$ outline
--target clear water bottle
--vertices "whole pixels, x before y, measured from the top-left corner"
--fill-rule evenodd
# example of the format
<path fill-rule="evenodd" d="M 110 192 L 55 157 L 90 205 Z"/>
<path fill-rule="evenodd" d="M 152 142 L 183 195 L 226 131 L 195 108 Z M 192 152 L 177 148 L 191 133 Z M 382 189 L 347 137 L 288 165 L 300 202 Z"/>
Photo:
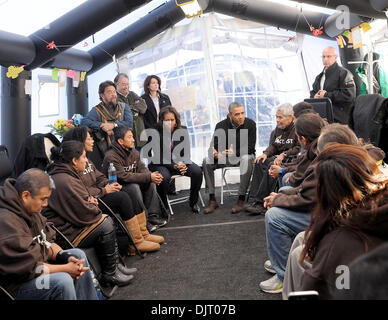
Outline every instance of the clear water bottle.
<path fill-rule="evenodd" d="M 110 163 L 110 165 L 108 169 L 108 174 L 109 184 L 111 184 L 117 182 L 117 178 L 116 169 L 113 164 L 114 163 Z"/>
<path fill-rule="evenodd" d="M 102 292 L 101 292 L 99 283 L 95 276 L 93 271 L 90 269 L 91 276 L 93 281 L 93 284 L 95 288 L 96 292 L 96 294 L 99 300 L 102 300 Z"/>

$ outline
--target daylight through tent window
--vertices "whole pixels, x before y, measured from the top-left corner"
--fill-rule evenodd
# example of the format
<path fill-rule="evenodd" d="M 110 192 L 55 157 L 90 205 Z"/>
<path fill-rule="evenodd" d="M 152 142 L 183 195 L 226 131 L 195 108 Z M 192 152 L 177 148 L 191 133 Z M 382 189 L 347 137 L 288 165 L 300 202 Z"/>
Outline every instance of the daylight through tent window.
<path fill-rule="evenodd" d="M 58 115 L 59 113 L 59 92 L 58 83 L 53 81 L 40 81 L 39 90 L 39 117 L 43 117 L 47 116 Z"/>

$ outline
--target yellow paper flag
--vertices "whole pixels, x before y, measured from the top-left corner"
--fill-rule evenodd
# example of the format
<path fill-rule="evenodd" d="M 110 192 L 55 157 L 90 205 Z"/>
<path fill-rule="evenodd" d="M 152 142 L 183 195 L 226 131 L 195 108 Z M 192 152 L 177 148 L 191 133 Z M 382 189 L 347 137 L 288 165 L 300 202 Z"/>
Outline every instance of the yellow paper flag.
<path fill-rule="evenodd" d="M 80 81 L 84 81 L 85 80 L 86 72 L 84 71 L 81 72 Z"/>
<path fill-rule="evenodd" d="M 362 29 L 364 33 L 365 33 L 370 30 L 371 30 L 371 26 L 366 22 L 362 22 L 364 23 L 360 24 L 360 26 Z"/>
<path fill-rule="evenodd" d="M 337 38 L 339 42 L 340 48 L 344 48 L 344 45 L 342 41 L 342 37 L 338 36 L 340 37 Z"/>
<path fill-rule="evenodd" d="M 8 73 L 7 71 L 6 75 L 8 78 L 16 79 L 19 75 L 24 69 L 23 67 L 11 66 L 8 67 Z"/>

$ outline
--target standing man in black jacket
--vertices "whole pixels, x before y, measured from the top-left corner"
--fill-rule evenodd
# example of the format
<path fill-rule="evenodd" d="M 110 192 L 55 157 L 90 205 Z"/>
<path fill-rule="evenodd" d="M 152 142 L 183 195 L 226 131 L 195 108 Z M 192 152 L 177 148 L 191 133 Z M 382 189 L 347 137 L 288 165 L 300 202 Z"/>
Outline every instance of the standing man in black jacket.
<path fill-rule="evenodd" d="M 136 149 L 140 152 L 141 147 L 145 145 L 147 141 L 142 141 L 140 138 L 141 133 L 145 128 L 143 116 L 147 110 L 147 105 L 145 101 L 141 98 L 134 92 L 130 90 L 129 79 L 127 75 L 123 73 L 119 73 L 114 80 L 115 85 L 116 83 L 117 96 L 117 100 L 126 104 L 130 107 L 132 112 L 133 118 L 133 134 L 135 141 L 135 145 Z"/>
<path fill-rule="evenodd" d="M 313 89 L 310 93 L 310 98 L 330 98 L 333 105 L 334 121 L 345 124 L 349 124 L 353 112 L 356 93 L 356 88 L 353 76 L 351 72 L 345 68 L 342 67 L 337 64 L 336 60 L 338 56 L 334 47 L 326 47 L 322 53 L 322 61 L 325 69 L 317 76 L 313 85 Z"/>
<path fill-rule="evenodd" d="M 218 206 L 215 196 L 215 190 L 214 171 L 219 168 L 225 167 L 236 166 L 240 166 L 240 177 L 239 196 L 238 201 L 232 209 L 232 213 L 238 213 L 244 209 L 245 199 L 246 193 L 248 188 L 253 167 L 253 161 L 255 158 L 256 132 L 256 123 L 245 116 L 244 108 L 240 102 L 232 102 L 229 106 L 229 112 L 226 119 L 216 124 L 215 131 L 208 153 L 208 157 L 203 160 L 203 167 L 204 177 L 209 191 L 210 203 L 204 212 L 205 214 L 212 213 Z"/>

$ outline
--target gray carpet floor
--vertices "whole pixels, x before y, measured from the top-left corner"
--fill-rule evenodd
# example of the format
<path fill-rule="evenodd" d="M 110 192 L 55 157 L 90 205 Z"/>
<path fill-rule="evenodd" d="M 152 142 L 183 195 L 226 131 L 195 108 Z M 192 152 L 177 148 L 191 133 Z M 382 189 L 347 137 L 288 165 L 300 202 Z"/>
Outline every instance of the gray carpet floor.
<path fill-rule="evenodd" d="M 272 276 L 263 269 L 263 262 L 267 259 L 264 216 L 251 216 L 245 212 L 231 215 L 231 208 L 237 200 L 236 196 L 225 196 L 224 204 L 213 213 L 208 215 L 192 213 L 187 203 L 173 205 L 174 214 L 166 226 L 156 231 L 155 234 L 163 235 L 166 241 L 157 252 L 147 254 L 143 260 L 140 256 L 127 257 L 125 261 L 128 267 L 136 267 L 138 271 L 130 285 L 118 289 L 112 299 L 123 300 L 281 300 L 281 294 L 267 294 L 260 291 L 258 284 Z M 206 203 L 208 201 L 203 188 L 201 191 Z M 188 191 L 182 191 L 179 196 L 184 194 Z"/>

